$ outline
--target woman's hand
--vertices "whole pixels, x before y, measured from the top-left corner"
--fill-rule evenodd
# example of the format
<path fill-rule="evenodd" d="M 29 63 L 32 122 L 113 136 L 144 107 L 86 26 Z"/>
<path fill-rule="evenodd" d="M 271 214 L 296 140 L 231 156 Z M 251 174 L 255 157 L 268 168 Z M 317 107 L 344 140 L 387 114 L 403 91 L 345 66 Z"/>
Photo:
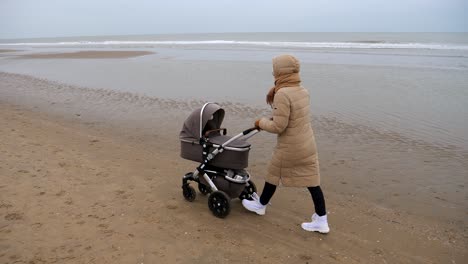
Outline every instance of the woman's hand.
<path fill-rule="evenodd" d="M 260 119 L 258 119 L 255 121 L 255 125 L 254 123 L 255 128 L 260 129 L 261 129 L 259 125 L 260 123 Z"/>

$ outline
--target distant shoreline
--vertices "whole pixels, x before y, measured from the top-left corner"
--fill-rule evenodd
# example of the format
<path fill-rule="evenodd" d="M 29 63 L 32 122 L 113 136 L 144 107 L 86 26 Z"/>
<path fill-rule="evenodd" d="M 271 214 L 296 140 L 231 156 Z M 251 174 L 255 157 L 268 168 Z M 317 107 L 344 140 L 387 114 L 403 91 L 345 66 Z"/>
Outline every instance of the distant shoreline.
<path fill-rule="evenodd" d="M 104 59 L 125 58 L 129 58 L 142 56 L 146 55 L 155 54 L 155 52 L 143 51 L 98 51 L 88 50 L 86 51 L 69 52 L 57 53 L 40 53 L 21 55 L 17 56 L 17 58 L 22 59 Z"/>
<path fill-rule="evenodd" d="M 32 37 L 8 38 L 0 38 L 0 42 L 3 41 L 9 41 L 25 39 L 68 39 L 95 38 L 108 37 L 112 38 L 119 37 L 137 37 L 160 36 L 160 37 L 169 36 L 175 37 L 188 36 L 210 35 L 212 36 L 227 35 L 238 34 L 259 35 L 282 34 L 288 34 L 292 35 L 297 34 L 315 34 L 334 35 L 338 34 L 343 35 L 364 34 L 384 35 L 429 35 L 433 34 L 446 35 L 467 35 L 468 32 L 461 32 L 463 31 L 455 32 L 395 32 L 306 32 L 308 31 L 301 32 L 296 32 L 208 32 L 186 33 L 158 33 L 136 34 L 111 34 L 89 35 L 63 36 L 48 36 L 40 37 L 36 36 Z"/>

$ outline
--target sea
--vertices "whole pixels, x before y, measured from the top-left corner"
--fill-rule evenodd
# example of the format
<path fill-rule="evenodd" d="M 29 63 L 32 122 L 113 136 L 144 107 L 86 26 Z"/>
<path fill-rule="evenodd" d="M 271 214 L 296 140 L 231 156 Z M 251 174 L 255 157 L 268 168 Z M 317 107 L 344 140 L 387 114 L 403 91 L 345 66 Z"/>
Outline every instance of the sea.
<path fill-rule="evenodd" d="M 310 90 L 313 114 L 332 117 L 351 123 L 366 125 L 381 130 L 389 131 L 444 147 L 468 151 L 468 33 L 232 33 L 65 37 L 56 38 L 6 39 L 0 40 L 0 49 L 14 49 L 18 52 L 0 54 L 0 71 L 25 74 L 94 89 L 101 89 L 132 93 L 144 96 L 182 100 L 194 99 L 224 102 L 235 102 L 255 106 L 264 105 L 264 95 L 273 82 L 271 74 L 271 58 L 279 54 L 287 53 L 297 56 L 302 63 L 301 72 L 304 86 Z M 70 52 L 84 50 L 147 50 L 155 54 L 134 58 L 112 59 L 19 59 L 23 54 Z"/>

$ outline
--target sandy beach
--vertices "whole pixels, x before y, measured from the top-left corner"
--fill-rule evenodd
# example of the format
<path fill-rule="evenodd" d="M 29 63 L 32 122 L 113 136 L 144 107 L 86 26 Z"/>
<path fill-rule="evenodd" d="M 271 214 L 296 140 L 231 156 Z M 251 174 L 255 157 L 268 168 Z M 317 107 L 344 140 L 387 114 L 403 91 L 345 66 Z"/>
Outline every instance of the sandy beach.
<path fill-rule="evenodd" d="M 468 36 L 461 34 L 283 34 L 239 34 L 192 35 L 193 41 L 185 41 L 186 36 L 128 36 L 23 40 L 19 43 L 0 43 L 0 263 L 396 263 L 466 263 L 468 243 L 468 177 L 467 102 Z M 190 112 L 207 101 L 217 101 L 226 111 L 225 126 L 230 136 L 250 127 L 257 117 L 271 115 L 263 100 L 271 84 L 271 57 L 280 53 L 293 53 L 301 58 L 303 83 L 311 93 L 312 121 L 318 147 L 323 187 L 332 233 L 325 235 L 304 232 L 299 226 L 313 214 L 313 206 L 307 190 L 279 187 L 264 217 L 248 213 L 237 200 L 233 200 L 231 214 L 223 221 L 213 216 L 207 206 L 207 197 L 199 194 L 192 204 L 183 199 L 180 180 L 184 174 L 194 170 L 197 164 L 180 158 L 178 136 L 183 122 Z M 254 183 L 262 190 L 264 176 L 276 139 L 274 135 L 261 133 L 251 139 L 249 167 Z M 454 43 L 439 43 L 448 38 Z"/>
<path fill-rule="evenodd" d="M 0 264 L 340 264 L 468 264 L 468 0 L 420 1 L 114 1 L 110 0 L 50 1 L 0 1 Z"/>
<path fill-rule="evenodd" d="M 309 219 L 313 208 L 307 190 L 280 188 L 266 216 L 260 217 L 244 211 L 239 201 L 233 201 L 232 213 L 224 220 L 213 217 L 206 206 L 206 198 L 199 194 L 193 203 L 185 202 L 180 187 L 182 175 L 194 169 L 196 164 L 179 158 L 178 133 L 182 122 L 191 110 L 200 105 L 203 101 L 166 99 L 136 95 L 128 93 L 79 87 L 20 74 L 0 73 L 0 156 L 0 263 L 314 263 L 465 263 L 468 238 L 467 232 L 466 155 L 456 149 L 442 148 L 423 141 L 415 141 L 397 133 L 379 131 L 371 127 L 346 123 L 331 117 L 315 116 L 313 121 L 317 136 L 324 188 L 332 233 L 325 235 L 306 233 L 300 229 L 300 223 Z M 260 188 L 275 139 L 272 135 L 262 134 L 252 139 L 250 170 L 254 180 Z M 226 124 L 232 134 L 250 125 L 257 116 L 267 114 L 269 109 L 225 101 L 223 105 L 227 111 Z"/>

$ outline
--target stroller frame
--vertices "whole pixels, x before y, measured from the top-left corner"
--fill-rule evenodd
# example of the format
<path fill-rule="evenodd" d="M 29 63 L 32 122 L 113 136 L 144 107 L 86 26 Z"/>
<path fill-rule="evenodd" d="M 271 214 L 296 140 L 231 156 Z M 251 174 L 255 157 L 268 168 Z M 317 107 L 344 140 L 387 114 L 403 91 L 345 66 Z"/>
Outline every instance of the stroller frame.
<path fill-rule="evenodd" d="M 186 200 L 193 201 L 196 197 L 195 189 L 188 184 L 191 181 L 197 182 L 199 191 L 205 195 L 209 194 L 208 203 L 210 209 L 215 216 L 222 218 L 226 217 L 230 211 L 230 201 L 232 197 L 222 190 L 221 191 L 215 183 L 234 184 L 239 185 L 242 189 L 240 195 L 234 194 L 241 199 L 251 199 L 252 195 L 256 192 L 255 184 L 251 181 L 249 173 L 243 169 L 237 170 L 219 167 L 209 164 L 217 155 L 221 154 L 227 149 L 236 151 L 236 147 L 229 147 L 229 144 L 239 139 L 246 140 L 261 131 L 256 128 L 250 128 L 238 134 L 221 144 L 215 144 L 209 141 L 209 131 L 203 136 L 202 129 L 202 117 L 205 107 L 213 103 L 207 103 L 201 108 L 200 115 L 200 138 L 199 143 L 202 147 L 202 163 L 198 166 L 194 172 L 190 172 L 183 176 L 182 183 L 183 194 Z M 216 132 L 221 131 L 226 135 L 226 129 L 216 129 Z M 220 182 L 219 176 L 227 181 Z M 242 149 L 237 150 L 242 151 Z"/>

